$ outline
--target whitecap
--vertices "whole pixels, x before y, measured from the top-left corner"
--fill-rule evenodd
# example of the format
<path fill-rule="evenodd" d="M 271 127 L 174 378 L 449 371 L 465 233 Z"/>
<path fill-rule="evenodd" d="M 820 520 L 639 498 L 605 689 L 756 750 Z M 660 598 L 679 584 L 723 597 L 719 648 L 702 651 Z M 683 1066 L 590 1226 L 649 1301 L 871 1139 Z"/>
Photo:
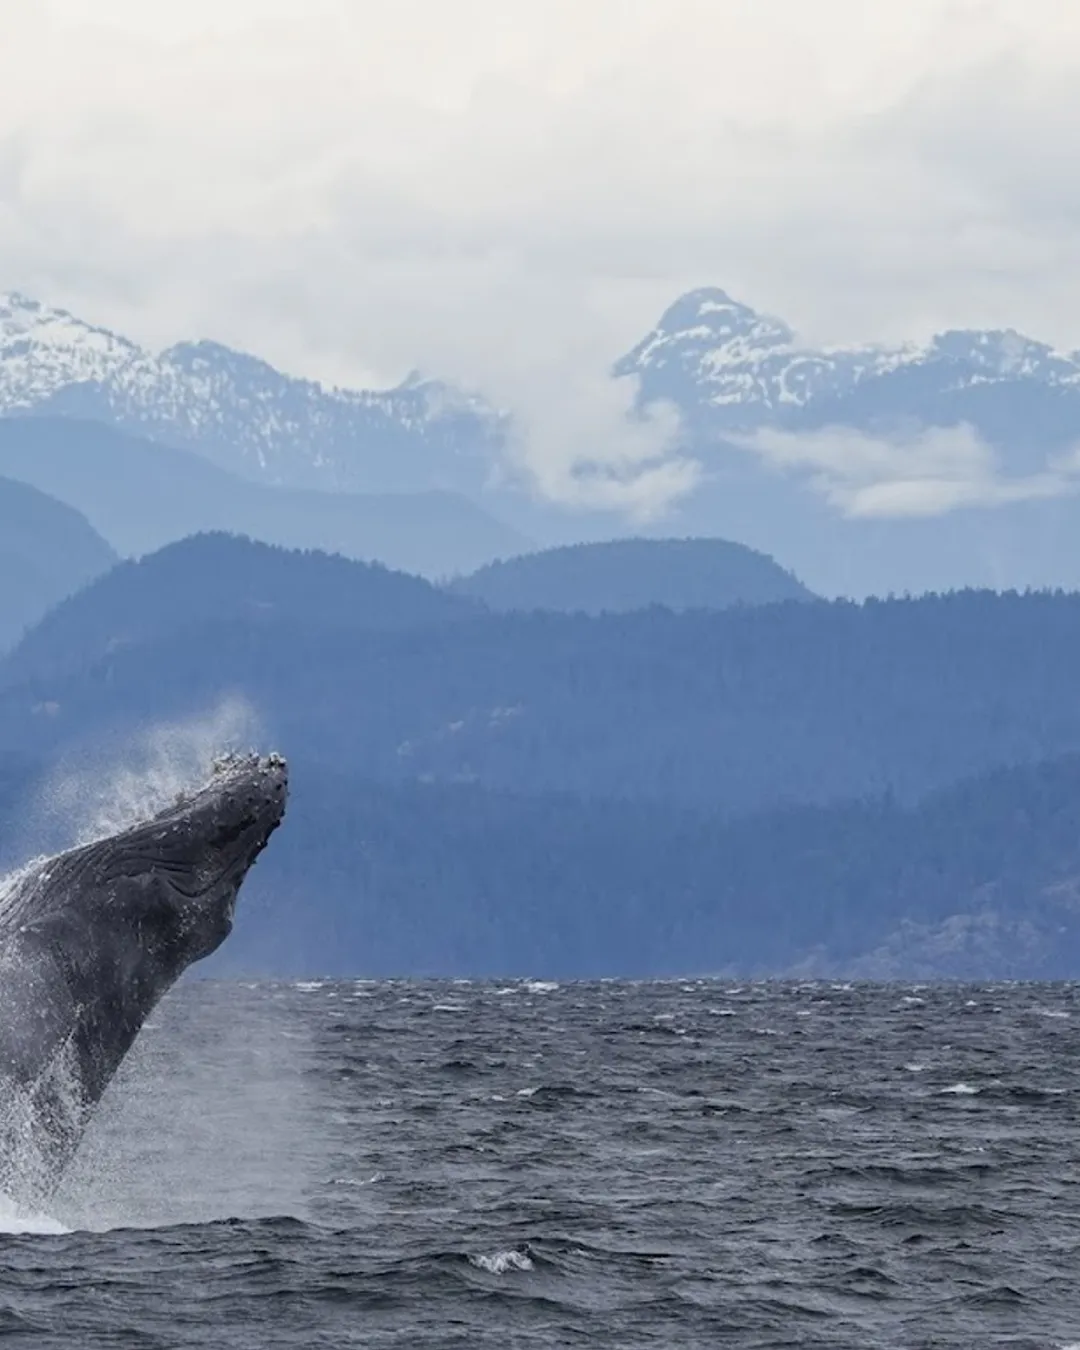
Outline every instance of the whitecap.
<path fill-rule="evenodd" d="M 708 1008 L 709 1015 L 720 1017 L 734 1017 L 738 1015 L 737 1010 L 730 1008 Z"/>
<path fill-rule="evenodd" d="M 432 1011 L 436 1012 L 453 1013 L 458 1013 L 467 1011 L 465 1005 L 459 1004 L 443 1003 L 433 1004 Z"/>
<path fill-rule="evenodd" d="M 560 987 L 558 982 L 534 980 L 528 980 L 524 982 L 524 987 L 531 993 L 545 994 L 557 991 Z"/>
<path fill-rule="evenodd" d="M 294 983 L 294 988 L 305 992 L 311 992 L 321 990 L 324 986 L 324 982 L 320 981 L 299 981 Z"/>
<path fill-rule="evenodd" d="M 475 1255 L 469 1257 L 470 1263 L 477 1268 L 492 1274 L 501 1275 L 511 1271 L 528 1271 L 533 1269 L 533 1263 L 527 1254 L 516 1250 L 510 1250 L 489 1255 Z"/>
<path fill-rule="evenodd" d="M 532 1098 L 540 1089 L 540 1085 L 520 1089 L 515 1093 L 519 1097 Z"/>
<path fill-rule="evenodd" d="M 903 1066 L 906 1071 L 913 1073 L 919 1073 L 925 1071 L 928 1066 L 924 1064 L 916 1062 L 910 1062 Z"/>
<path fill-rule="evenodd" d="M 974 1087 L 962 1082 L 940 1089 L 939 1095 L 970 1096 L 978 1095 L 982 1089 Z"/>

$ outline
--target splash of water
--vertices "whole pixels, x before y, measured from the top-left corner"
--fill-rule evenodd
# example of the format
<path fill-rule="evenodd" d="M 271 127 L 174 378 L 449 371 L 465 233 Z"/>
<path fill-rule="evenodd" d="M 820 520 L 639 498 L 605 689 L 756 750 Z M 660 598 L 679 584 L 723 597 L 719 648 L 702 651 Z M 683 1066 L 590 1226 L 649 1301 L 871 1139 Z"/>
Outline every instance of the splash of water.
<path fill-rule="evenodd" d="M 0 1231 L 54 1231 L 47 1226 L 55 1222 L 42 1213 L 54 1191 L 62 1158 L 72 1150 L 86 1123 L 87 1109 L 78 1073 L 72 1037 L 66 1038 L 32 1084 L 5 1083 L 0 1105 Z M 16 1229 L 4 1229 L 5 1224 L 16 1225 Z"/>
<path fill-rule="evenodd" d="M 83 845 L 120 832 L 172 805 L 177 798 L 201 785 L 209 777 L 215 760 L 223 753 L 249 747 L 258 739 L 259 723 L 253 708 L 239 697 L 225 700 L 203 717 L 175 723 L 157 724 L 130 742 L 105 766 L 62 765 L 47 781 L 40 798 L 45 817 L 63 823 L 71 846 Z"/>
<path fill-rule="evenodd" d="M 227 1219 L 284 1216 L 309 1221 L 323 1107 L 310 1088 L 314 1052 L 310 1019 L 293 1003 L 265 987 L 247 988 L 208 981 L 177 987 L 145 1026 L 95 1113 L 79 1151 L 48 1205 L 49 1212 L 71 1229 L 154 1228 Z"/>
<path fill-rule="evenodd" d="M 55 1236 L 70 1233 L 72 1230 L 50 1216 L 19 1204 L 8 1196 L 0 1193 L 0 1233 L 8 1235 L 48 1235 Z"/>

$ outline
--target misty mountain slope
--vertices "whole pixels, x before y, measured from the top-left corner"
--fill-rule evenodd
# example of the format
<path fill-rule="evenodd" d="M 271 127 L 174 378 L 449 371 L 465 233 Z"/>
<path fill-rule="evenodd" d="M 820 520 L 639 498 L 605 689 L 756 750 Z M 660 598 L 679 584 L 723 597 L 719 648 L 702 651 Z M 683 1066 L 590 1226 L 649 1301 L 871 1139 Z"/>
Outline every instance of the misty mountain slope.
<path fill-rule="evenodd" d="M 414 576 L 324 553 L 288 551 L 239 537 L 217 534 L 191 537 L 139 560 L 121 563 L 74 598 L 57 606 L 27 635 L 3 664 L 0 681 L 52 677 L 89 667 L 109 653 L 174 633 L 184 633 L 210 621 L 264 624 L 301 621 L 324 629 L 395 630 L 452 621 L 478 613 L 478 603 L 453 596 Z"/>
<path fill-rule="evenodd" d="M 0 477 L 0 652 L 19 639 L 25 629 L 36 623 L 49 608 L 112 566 L 117 556 L 78 511 L 25 484 Z"/>
<path fill-rule="evenodd" d="M 1080 438 L 1080 357 L 1009 331 L 952 331 L 920 344 L 815 349 L 799 343 L 786 323 L 762 315 L 716 288 L 702 288 L 676 300 L 645 339 L 614 366 L 617 376 L 635 379 L 642 405 L 665 399 L 680 409 L 687 450 L 704 466 L 700 486 L 670 514 L 669 530 L 733 536 L 767 552 L 776 552 L 818 594 L 856 596 L 976 587 L 1080 587 L 1080 463 L 1073 455 Z"/>
<path fill-rule="evenodd" d="M 653 540 L 640 538 L 562 547 L 494 563 L 450 584 L 455 593 L 476 597 L 495 610 L 548 610 L 591 613 L 622 612 L 659 605 L 672 609 L 720 609 L 739 604 L 757 604 L 814 598 L 798 580 L 768 556 L 722 539 L 683 539 Z"/>
<path fill-rule="evenodd" d="M 0 472 L 31 484 L 77 507 L 123 555 L 141 555 L 197 532 L 224 530 L 292 548 L 315 548 L 408 571 L 443 577 L 522 550 L 529 542 L 457 494 L 437 492 L 361 496 L 275 488 L 241 480 L 191 453 L 129 436 L 100 424 L 59 418 L 0 418 Z"/>
<path fill-rule="evenodd" d="M 51 674 L 0 670 L 0 745 L 35 757 L 163 719 L 199 717 L 233 694 L 246 696 L 276 745 L 300 748 L 313 762 L 362 765 L 367 776 L 387 781 L 464 782 L 525 794 L 553 791 L 651 801 L 738 813 L 786 802 L 823 803 L 890 792 L 906 802 L 998 765 L 1029 763 L 1080 749 L 1080 707 L 1075 688 L 1080 659 L 1080 596 L 967 594 L 857 605 L 815 602 L 676 614 L 661 608 L 596 618 L 548 613 L 489 615 L 395 633 L 321 623 L 315 618 L 223 615 L 161 632 L 82 663 L 77 644 L 70 665 L 50 650 Z M 65 620 L 76 631 L 81 598 L 76 597 Z"/>

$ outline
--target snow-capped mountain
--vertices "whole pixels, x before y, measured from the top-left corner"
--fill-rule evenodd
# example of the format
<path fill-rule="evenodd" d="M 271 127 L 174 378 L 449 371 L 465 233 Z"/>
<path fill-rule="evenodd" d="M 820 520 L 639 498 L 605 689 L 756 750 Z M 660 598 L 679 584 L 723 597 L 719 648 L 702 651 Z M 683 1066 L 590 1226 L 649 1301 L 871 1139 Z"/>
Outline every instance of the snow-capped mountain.
<path fill-rule="evenodd" d="M 156 355 L 126 338 L 20 295 L 0 295 L 0 415 L 45 413 L 84 418 L 202 454 L 226 469 L 263 483 L 365 492 L 455 490 L 494 506 L 527 533 L 544 541 L 549 524 L 523 496 L 502 490 L 496 469 L 507 433 L 507 420 L 481 401 L 436 381 L 413 378 L 394 389 L 377 391 L 334 388 L 283 374 L 261 359 L 210 341 L 184 342 Z M 948 331 L 923 344 L 814 348 L 800 342 L 789 327 L 714 288 L 701 288 L 676 299 L 651 332 L 612 368 L 615 376 L 636 378 L 640 402 L 669 401 L 682 413 L 687 451 L 713 466 L 725 453 L 724 434 L 770 427 L 799 431 L 832 424 L 864 430 L 892 424 L 945 428 L 968 423 L 1000 454 L 1002 473 L 1041 472 L 1050 458 L 1080 445 L 1080 352 L 1065 353 L 1013 331 Z M 762 492 L 774 493 L 775 477 L 759 485 Z M 558 530 L 549 542 L 568 542 Z"/>
<path fill-rule="evenodd" d="M 763 315 L 717 288 L 704 288 L 686 293 L 666 311 L 655 328 L 613 368 L 615 376 L 637 376 L 642 403 L 664 399 L 676 404 L 693 430 L 746 430 L 769 423 L 805 423 L 802 410 L 827 409 L 831 420 L 859 425 L 875 410 L 868 389 L 882 390 L 883 412 L 925 423 L 936 422 L 936 402 L 942 395 L 988 383 L 1025 382 L 1080 391 L 1080 353 L 1065 354 L 1013 331 L 950 330 L 923 345 L 911 343 L 891 348 L 871 346 L 815 349 L 800 344 L 786 323 Z M 895 407 L 895 394 L 884 395 L 886 387 L 907 390 L 907 407 Z M 845 417 L 844 403 L 858 391 L 862 395 Z"/>
<path fill-rule="evenodd" d="M 284 375 L 262 360 L 212 342 L 182 343 L 156 355 L 127 339 L 18 294 L 0 295 L 0 414 L 49 413 L 87 418 L 197 451 L 242 476 L 289 485 L 365 491 L 413 490 L 419 487 L 465 488 L 481 484 L 487 473 L 491 447 L 499 434 L 499 419 L 480 402 L 439 383 L 414 378 L 387 392 L 343 390 Z"/>

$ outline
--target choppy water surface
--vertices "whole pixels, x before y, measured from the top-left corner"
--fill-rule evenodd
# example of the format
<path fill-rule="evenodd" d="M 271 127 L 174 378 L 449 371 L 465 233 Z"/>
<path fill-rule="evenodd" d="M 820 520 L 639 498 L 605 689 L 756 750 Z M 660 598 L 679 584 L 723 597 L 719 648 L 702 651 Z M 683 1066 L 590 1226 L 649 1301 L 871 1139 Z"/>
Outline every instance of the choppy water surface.
<path fill-rule="evenodd" d="M 635 1347 L 1064 1347 L 1080 1340 L 1080 987 L 909 988 L 688 984 L 342 984 L 248 987 L 189 983 L 155 1015 L 108 1099 L 74 1173 L 48 1216 L 1 1216 L 0 1248 L 0 1332 L 8 1344 L 38 1347 Z"/>

